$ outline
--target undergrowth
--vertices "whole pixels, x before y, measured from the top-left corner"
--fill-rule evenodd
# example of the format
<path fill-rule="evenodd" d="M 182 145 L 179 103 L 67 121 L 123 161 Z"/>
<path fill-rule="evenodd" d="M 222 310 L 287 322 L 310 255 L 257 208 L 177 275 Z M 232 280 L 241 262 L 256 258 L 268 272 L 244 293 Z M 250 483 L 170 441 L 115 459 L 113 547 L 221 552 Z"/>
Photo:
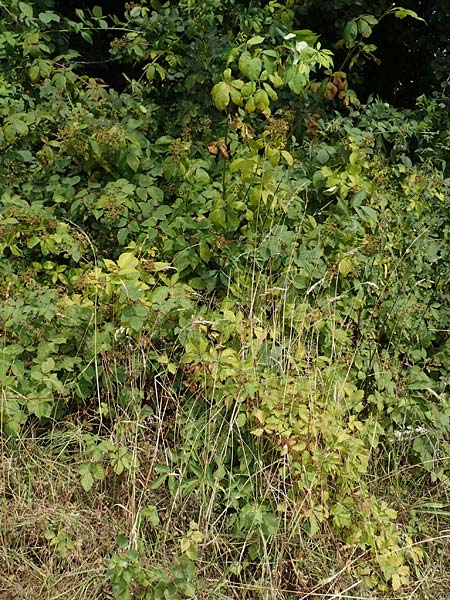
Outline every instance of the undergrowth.
<path fill-rule="evenodd" d="M 420 100 L 414 110 L 400 111 L 376 99 L 361 107 L 343 71 L 334 71 L 331 53 L 321 47 L 314 32 L 294 29 L 294 9 L 275 2 L 254 11 L 250 21 L 238 6 L 231 18 L 223 4 L 210 1 L 199 5 L 127 6 L 124 19 L 105 19 L 99 6 L 72 21 L 50 10 L 38 14 L 29 2 L 16 2 L 3 14 L 0 38 L 9 67 L 1 70 L 0 267 L 2 486 L 1 570 L 3 598 L 141 599 L 446 598 L 449 591 L 449 340 L 448 91 Z M 81 33 L 88 42 L 98 28 L 119 35 L 111 45 L 113 60 L 139 62 L 144 72 L 122 94 L 83 74 L 65 33 Z M 351 57 L 379 20 L 369 14 L 352 23 L 343 39 Z M 388 14 L 418 18 L 413 11 L 393 7 Z"/>

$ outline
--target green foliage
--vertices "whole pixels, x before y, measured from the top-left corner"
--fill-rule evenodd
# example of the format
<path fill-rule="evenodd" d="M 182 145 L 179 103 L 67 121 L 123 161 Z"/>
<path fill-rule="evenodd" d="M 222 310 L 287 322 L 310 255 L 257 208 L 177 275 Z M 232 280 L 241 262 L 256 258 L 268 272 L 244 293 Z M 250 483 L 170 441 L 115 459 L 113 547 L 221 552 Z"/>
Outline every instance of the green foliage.
<path fill-rule="evenodd" d="M 415 111 L 397 111 L 377 100 L 362 107 L 348 88 L 346 72 L 333 70 L 331 51 L 322 48 L 312 30 L 295 30 L 292 3 L 270 2 L 263 6 L 211 1 L 128 6 L 123 20 L 108 20 L 96 6 L 90 14 L 79 10 L 77 23 L 48 10 L 39 14 L 30 3 L 15 2 L 2 18 L 1 49 L 8 61 L 1 74 L 0 191 L 1 338 L 1 425 L 4 436 L 13 438 L 27 422 L 44 427 L 82 409 L 112 431 L 124 411 L 166 427 L 164 455 L 150 469 L 149 489 L 174 502 L 202 498 L 204 519 L 212 516 L 239 551 L 225 566 L 229 573 L 245 577 L 260 558 L 272 562 L 277 538 L 287 539 L 285 553 L 293 561 L 300 536 L 312 541 L 329 536 L 367 559 L 354 567 L 366 590 L 399 588 L 410 580 L 410 568 L 422 558 L 408 541 L 410 533 L 371 483 L 375 460 L 386 450 L 435 482 L 445 480 L 450 406 L 448 395 L 448 250 L 450 226 L 447 207 L 448 120 L 439 119 L 439 108 L 448 108 L 447 95 L 421 100 Z M 200 518 L 185 528 L 171 564 L 145 564 L 145 536 L 119 540 L 121 551 L 111 558 L 109 576 L 116 599 L 196 597 L 197 570 L 207 530 Z M 122 94 L 110 89 L 101 80 L 80 75 L 75 53 L 67 49 L 66 31 L 95 41 L 96 29 L 122 35 L 111 43 L 111 57 L 135 65 L 140 74 Z M 89 495 L 111 477 L 135 477 L 141 463 L 126 445 L 89 432 L 82 437 L 82 459 L 76 467 L 82 489 Z M 349 21 L 342 37 L 351 61 L 373 51 L 365 42 L 379 19 L 365 13 Z M 157 502 L 141 508 L 138 521 L 154 529 L 161 523 Z M 266 470 L 285 493 L 282 500 L 264 490 L 259 472 Z M 62 558 L 72 546 L 62 530 L 48 536 Z M 176 427 L 170 424 L 170 408 L 157 412 L 165 396 L 177 398 Z M 395 7 L 396 17 L 418 16 Z"/>

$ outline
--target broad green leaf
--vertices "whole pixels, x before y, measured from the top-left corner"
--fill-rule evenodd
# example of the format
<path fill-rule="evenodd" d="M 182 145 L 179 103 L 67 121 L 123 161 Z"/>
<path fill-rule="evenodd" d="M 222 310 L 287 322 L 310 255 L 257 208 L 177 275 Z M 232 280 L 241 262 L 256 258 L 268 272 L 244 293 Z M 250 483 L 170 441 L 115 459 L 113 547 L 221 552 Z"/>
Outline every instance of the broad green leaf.
<path fill-rule="evenodd" d="M 366 21 L 369 25 L 374 26 L 378 24 L 380 22 L 379 21 L 374 15 L 368 14 L 364 14 L 360 16 L 360 18 Z"/>
<path fill-rule="evenodd" d="M 40 79 L 40 69 L 38 63 L 34 63 L 30 66 L 29 71 L 29 76 L 31 81 L 35 83 L 36 82 Z"/>
<path fill-rule="evenodd" d="M 82 474 L 81 479 L 81 485 L 86 492 L 90 491 L 93 485 L 94 481 L 93 477 L 90 471 L 88 470 L 87 470 Z"/>
<path fill-rule="evenodd" d="M 242 98 L 247 99 L 255 93 L 256 89 L 256 85 L 254 81 L 250 81 L 250 82 L 245 83 L 241 90 L 241 94 Z"/>
<path fill-rule="evenodd" d="M 33 9 L 31 5 L 27 3 L 23 2 L 18 3 L 21 14 L 21 16 L 31 19 L 33 18 Z"/>
<path fill-rule="evenodd" d="M 243 98 L 240 91 L 239 90 L 234 88 L 235 87 L 230 87 L 230 91 L 229 89 L 231 101 L 237 106 L 241 106 L 243 102 Z"/>
<path fill-rule="evenodd" d="M 48 24 L 53 21 L 56 22 L 60 22 L 60 16 L 54 12 L 52 11 L 46 11 L 39 13 L 38 17 L 41 22 L 47 25 Z"/>
<path fill-rule="evenodd" d="M 350 256 L 344 256 L 339 263 L 339 273 L 345 277 L 354 270 L 354 262 L 352 257 Z"/>
<path fill-rule="evenodd" d="M 369 24 L 362 18 L 358 20 L 358 29 L 362 37 L 366 38 L 370 36 L 372 32 L 372 29 Z"/>
<path fill-rule="evenodd" d="M 228 83 L 222 81 L 213 86 L 211 93 L 214 104 L 217 109 L 222 111 L 227 107 L 230 101 L 230 87 Z"/>
<path fill-rule="evenodd" d="M 129 167 L 136 173 L 139 168 L 140 164 L 140 160 L 136 154 L 132 152 L 129 152 L 126 157 L 126 160 Z"/>
<path fill-rule="evenodd" d="M 263 113 L 269 109 L 270 105 L 270 101 L 268 95 L 266 91 L 262 89 L 258 89 L 254 95 L 254 100 L 255 108 Z"/>
<path fill-rule="evenodd" d="M 49 357 L 47 360 L 42 363 L 41 364 L 41 369 L 42 373 L 47 373 L 51 372 L 54 368 L 55 366 L 55 362 L 53 358 Z"/>
<path fill-rule="evenodd" d="M 255 110 L 255 106 L 254 97 L 252 96 L 250 97 L 249 97 L 245 105 L 245 110 L 247 114 L 250 114 L 254 112 Z"/>
<path fill-rule="evenodd" d="M 217 208 L 217 209 L 212 210 L 209 216 L 210 221 L 216 226 L 224 227 L 226 220 L 226 214 L 225 210 L 221 208 Z"/>
<path fill-rule="evenodd" d="M 53 82 L 58 91 L 61 92 L 65 90 L 66 89 L 67 81 L 66 77 L 61 73 L 57 72 L 53 77 Z"/>
<path fill-rule="evenodd" d="M 139 261 L 133 254 L 129 252 L 125 252 L 120 255 L 117 262 L 119 267 L 120 267 L 121 271 L 128 270 L 135 270 L 135 269 L 139 263 Z"/>
<path fill-rule="evenodd" d="M 343 36 L 344 42 L 347 47 L 351 47 L 357 36 L 358 32 L 358 26 L 356 20 L 350 20 L 346 25 L 344 29 Z"/>
<path fill-rule="evenodd" d="M 247 46 L 253 46 L 261 44 L 264 40 L 265 39 L 263 36 L 257 35 L 255 36 L 254 36 L 247 41 Z"/>
<path fill-rule="evenodd" d="M 258 79 L 260 75 L 262 67 L 262 62 L 260 58 L 256 57 L 255 57 L 250 60 L 247 70 L 247 75 L 249 79 L 254 81 Z"/>
<path fill-rule="evenodd" d="M 241 72 L 245 77 L 248 77 L 248 67 L 250 62 L 252 58 L 251 54 L 247 51 L 244 51 L 240 56 L 239 58 L 238 65 Z"/>

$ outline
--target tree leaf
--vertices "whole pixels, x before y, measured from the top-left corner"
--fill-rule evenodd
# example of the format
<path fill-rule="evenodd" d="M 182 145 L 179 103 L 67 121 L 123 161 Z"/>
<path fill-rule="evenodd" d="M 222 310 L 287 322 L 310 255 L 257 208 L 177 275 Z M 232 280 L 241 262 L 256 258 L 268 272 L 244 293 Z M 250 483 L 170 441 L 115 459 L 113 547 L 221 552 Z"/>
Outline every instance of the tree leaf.
<path fill-rule="evenodd" d="M 135 153 L 131 152 L 130 151 L 127 155 L 126 160 L 129 167 L 135 172 L 138 170 L 140 165 L 140 161 L 138 157 Z"/>
<path fill-rule="evenodd" d="M 256 57 L 255 57 L 250 60 L 247 70 L 247 75 L 250 80 L 254 81 L 258 79 L 261 72 L 262 66 L 262 62 L 260 58 Z"/>
<path fill-rule="evenodd" d="M 247 46 L 253 46 L 261 44 L 264 40 L 265 39 L 263 36 L 257 35 L 255 36 L 254 36 L 247 41 Z"/>
<path fill-rule="evenodd" d="M 230 87 L 228 83 L 222 81 L 214 85 L 212 89 L 211 93 L 215 107 L 219 110 L 224 110 L 228 105 L 230 101 Z"/>
<path fill-rule="evenodd" d="M 347 47 L 351 47 L 357 36 L 358 32 L 358 26 L 355 20 L 350 20 L 346 25 L 344 29 L 343 36 L 344 42 Z"/>

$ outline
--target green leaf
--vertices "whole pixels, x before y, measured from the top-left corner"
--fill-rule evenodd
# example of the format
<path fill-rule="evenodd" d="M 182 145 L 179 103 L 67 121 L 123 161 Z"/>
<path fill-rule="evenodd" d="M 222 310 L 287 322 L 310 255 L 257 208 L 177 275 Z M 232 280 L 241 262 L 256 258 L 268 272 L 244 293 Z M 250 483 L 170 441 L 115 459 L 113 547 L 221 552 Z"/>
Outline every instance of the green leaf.
<path fill-rule="evenodd" d="M 346 25 L 344 29 L 343 36 L 344 42 L 347 47 L 351 47 L 357 36 L 358 32 L 358 26 L 355 20 L 350 20 Z"/>
<path fill-rule="evenodd" d="M 418 15 L 415 11 L 408 9 L 403 8 L 401 7 L 397 7 L 399 8 L 394 8 L 389 12 L 393 12 L 396 18 L 400 19 L 404 19 L 406 17 L 410 17 L 412 18 L 423 22 L 426 23 L 425 19 L 422 18 L 418 16 Z"/>
<path fill-rule="evenodd" d="M 259 35 L 255 35 L 257 36 L 254 36 L 247 41 L 247 46 L 253 46 L 261 44 L 265 39 L 265 38 Z"/>
<path fill-rule="evenodd" d="M 289 152 L 285 150 L 281 150 L 281 154 L 284 159 L 288 165 L 289 167 L 293 166 L 294 161 L 292 156 Z"/>
<path fill-rule="evenodd" d="M 278 95 L 276 92 L 268 83 L 264 82 L 263 85 L 264 89 L 269 97 L 271 101 L 275 101 L 278 99 Z"/>
<path fill-rule="evenodd" d="M 252 58 L 251 54 L 247 51 L 244 51 L 239 58 L 238 65 L 241 72 L 245 77 L 248 77 L 248 67 L 250 62 Z"/>
<path fill-rule="evenodd" d="M 127 549 L 129 544 L 129 539 L 125 536 L 123 534 L 119 534 L 116 538 L 116 542 L 118 546 L 122 549 Z"/>
<path fill-rule="evenodd" d="M 91 466 L 90 471 L 95 479 L 100 481 L 104 480 L 105 476 L 105 471 L 103 466 L 99 463 L 91 463 Z"/>
<path fill-rule="evenodd" d="M 258 79 L 260 75 L 262 67 L 262 62 L 260 58 L 256 57 L 251 59 L 248 65 L 247 71 L 247 75 L 250 80 L 254 81 Z"/>
<path fill-rule="evenodd" d="M 211 93 L 215 107 L 219 110 L 224 110 L 228 105 L 230 101 L 230 87 L 228 83 L 221 81 L 215 85 L 212 89 Z"/>
<path fill-rule="evenodd" d="M 358 21 L 358 29 L 362 37 L 366 38 L 370 36 L 372 32 L 372 29 L 368 23 L 364 19 L 360 18 Z"/>
<path fill-rule="evenodd" d="M 136 173 L 139 168 L 140 164 L 140 160 L 136 154 L 132 152 L 129 152 L 126 157 L 126 160 L 129 167 Z"/>
<path fill-rule="evenodd" d="M 167 477 L 167 474 L 162 474 L 164 475 L 161 475 L 149 485 L 149 489 L 152 490 L 156 490 L 160 488 L 164 483 Z"/>
<path fill-rule="evenodd" d="M 81 485 L 86 492 L 89 492 L 93 485 L 94 481 L 94 480 L 90 471 L 88 470 L 87 470 L 82 474 L 81 479 Z"/>
<path fill-rule="evenodd" d="M 245 425 L 247 421 L 247 418 L 245 413 L 239 413 L 239 414 L 236 419 L 236 424 L 238 428 L 243 428 Z"/>
<path fill-rule="evenodd" d="M 212 210 L 209 216 L 210 221 L 216 226 L 218 227 L 222 227 L 225 225 L 226 221 L 226 214 L 225 210 L 221 208 L 217 208 L 217 209 Z"/>
<path fill-rule="evenodd" d="M 33 18 L 33 9 L 31 5 L 27 3 L 23 2 L 18 3 L 21 14 L 21 16 L 31 19 Z"/>
<path fill-rule="evenodd" d="M 196 589 L 194 585 L 191 582 L 187 581 L 182 581 L 184 582 L 180 582 L 179 586 L 182 592 L 186 597 L 190 598 L 194 598 L 196 594 Z"/>
<path fill-rule="evenodd" d="M 231 87 L 229 91 L 230 91 L 230 93 L 231 101 L 237 106 L 241 106 L 243 102 L 243 98 L 240 91 L 239 90 L 234 88 L 235 87 Z"/>
<path fill-rule="evenodd" d="M 346 256 L 340 261 L 339 266 L 339 273 L 345 277 L 353 271 L 354 267 L 354 262 L 351 256 Z"/>
<path fill-rule="evenodd" d="M 29 71 L 29 75 L 30 79 L 33 83 L 37 82 L 40 78 L 40 69 L 38 63 L 34 63 L 30 66 Z"/>
<path fill-rule="evenodd" d="M 65 90 L 66 89 L 67 81 L 66 77 L 61 73 L 57 72 L 53 77 L 53 82 L 58 91 L 61 92 Z"/>
<path fill-rule="evenodd" d="M 41 22 L 47 25 L 48 24 L 53 21 L 56 22 L 60 22 L 60 16 L 52 11 L 45 11 L 40 13 L 39 13 L 38 17 Z"/>
<path fill-rule="evenodd" d="M 47 373 L 51 372 L 54 368 L 55 367 L 55 363 L 54 359 L 50 357 L 45 361 L 41 364 L 41 369 L 42 373 Z"/>
<path fill-rule="evenodd" d="M 127 272 L 134 271 L 139 263 L 139 260 L 130 252 L 125 252 L 120 255 L 118 259 L 117 263 L 120 268 L 121 272 Z"/>
<path fill-rule="evenodd" d="M 160 520 L 158 514 L 158 512 L 156 506 L 152 505 L 151 506 L 147 506 L 141 509 L 141 510 L 140 514 L 143 519 L 147 520 L 155 527 L 159 525 L 160 524 Z"/>
<path fill-rule="evenodd" d="M 255 108 L 261 112 L 265 113 L 269 109 L 270 105 L 270 101 L 268 95 L 266 91 L 262 89 L 258 89 L 254 94 L 254 98 Z"/>
<path fill-rule="evenodd" d="M 254 81 L 250 81 L 250 82 L 245 83 L 241 90 L 241 94 L 242 98 L 247 99 L 250 97 L 255 93 L 256 89 L 256 85 Z"/>

